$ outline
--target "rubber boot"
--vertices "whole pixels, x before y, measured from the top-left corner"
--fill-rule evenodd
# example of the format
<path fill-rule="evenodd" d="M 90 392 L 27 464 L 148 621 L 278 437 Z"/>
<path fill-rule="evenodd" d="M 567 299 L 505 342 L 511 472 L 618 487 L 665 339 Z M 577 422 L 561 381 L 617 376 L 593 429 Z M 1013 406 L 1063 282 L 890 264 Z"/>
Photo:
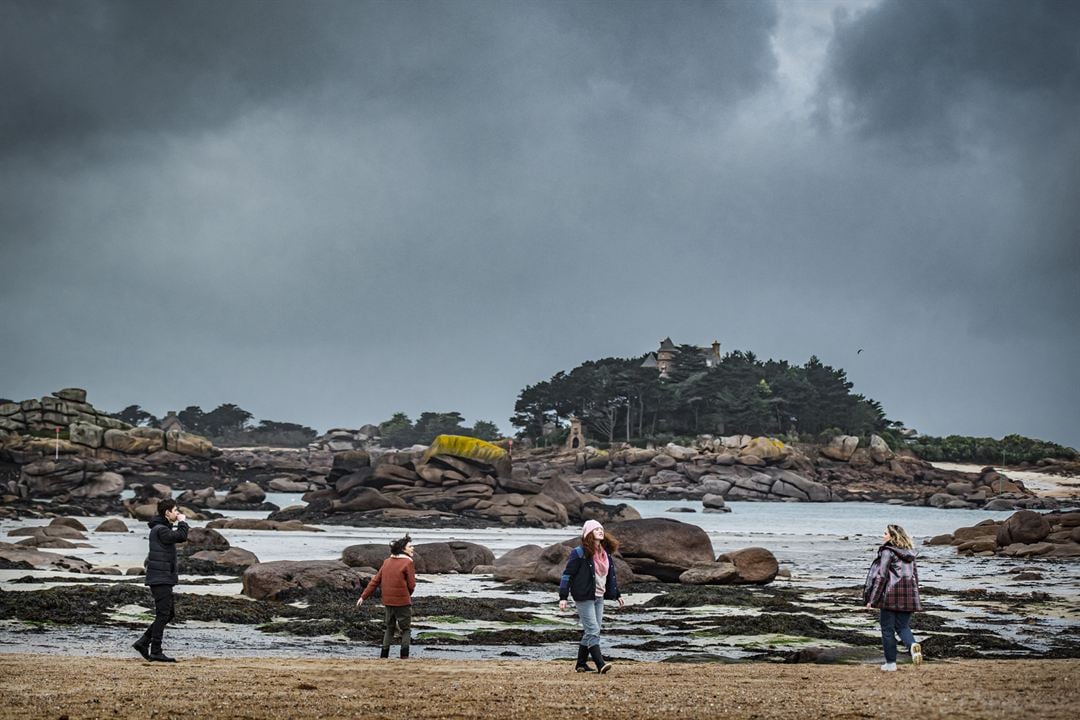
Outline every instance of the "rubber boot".
<path fill-rule="evenodd" d="M 575 669 L 576 672 L 591 672 L 592 668 L 587 664 L 590 649 L 578 643 L 578 651 Z"/>
<path fill-rule="evenodd" d="M 380 658 L 385 659 L 389 658 L 390 647 L 381 647 Z"/>
<path fill-rule="evenodd" d="M 403 659 L 408 659 L 409 657 L 410 652 L 408 648 L 402 647 L 400 651 L 400 658 Z"/>
<path fill-rule="evenodd" d="M 148 629 L 132 646 L 144 659 L 149 661 L 151 657 L 149 649 L 150 647 L 150 632 Z"/>
<path fill-rule="evenodd" d="M 604 674 L 608 672 L 613 665 L 604 661 L 599 645 L 594 645 L 588 649 L 589 654 L 597 666 L 597 673 Z"/>

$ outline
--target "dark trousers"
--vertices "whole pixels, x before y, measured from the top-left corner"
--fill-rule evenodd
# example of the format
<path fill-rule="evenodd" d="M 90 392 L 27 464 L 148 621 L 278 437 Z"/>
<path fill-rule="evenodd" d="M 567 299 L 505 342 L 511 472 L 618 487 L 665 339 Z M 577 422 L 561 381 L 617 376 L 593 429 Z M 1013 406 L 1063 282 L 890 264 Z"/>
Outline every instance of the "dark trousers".
<path fill-rule="evenodd" d="M 885 659 L 889 663 L 895 663 L 897 658 L 897 651 L 896 634 L 900 635 L 902 642 L 910 649 L 915 642 L 913 634 L 910 628 L 912 612 L 901 612 L 882 609 L 880 613 L 880 623 Z"/>
<path fill-rule="evenodd" d="M 404 657 L 408 655 L 411 639 L 410 635 L 412 608 L 408 606 L 384 606 L 385 614 L 385 627 L 382 647 L 384 652 L 388 651 L 394 636 L 395 627 L 400 630 L 401 638 L 401 650 Z"/>
<path fill-rule="evenodd" d="M 149 634 L 152 649 L 160 650 L 164 629 L 167 624 L 175 619 L 173 585 L 152 585 L 150 589 L 154 600 L 155 618 L 147 632 Z"/>

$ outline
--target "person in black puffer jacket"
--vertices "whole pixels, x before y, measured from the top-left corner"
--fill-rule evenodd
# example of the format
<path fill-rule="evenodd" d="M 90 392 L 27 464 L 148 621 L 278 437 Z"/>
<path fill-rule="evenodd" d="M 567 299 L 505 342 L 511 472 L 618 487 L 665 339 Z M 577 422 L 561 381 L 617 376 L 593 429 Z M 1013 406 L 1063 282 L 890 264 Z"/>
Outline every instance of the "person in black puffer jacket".
<path fill-rule="evenodd" d="M 169 498 L 158 501 L 158 515 L 149 522 L 149 552 L 145 562 L 146 578 L 144 582 L 149 586 L 154 600 L 155 618 L 151 625 L 133 646 L 146 660 L 160 662 L 176 662 L 164 654 L 161 647 L 165 625 L 175 619 L 173 589 L 178 582 L 178 569 L 176 544 L 186 542 L 189 529 L 185 516 L 180 512 L 175 501 Z M 178 526 L 173 529 L 173 522 Z"/>

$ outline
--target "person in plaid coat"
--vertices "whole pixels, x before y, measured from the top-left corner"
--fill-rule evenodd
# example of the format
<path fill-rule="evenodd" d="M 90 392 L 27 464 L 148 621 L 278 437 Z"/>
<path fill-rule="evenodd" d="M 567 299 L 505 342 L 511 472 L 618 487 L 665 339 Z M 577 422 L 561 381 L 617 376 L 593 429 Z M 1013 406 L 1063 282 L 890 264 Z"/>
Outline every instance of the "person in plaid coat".
<path fill-rule="evenodd" d="M 901 526 L 890 524 L 883 535 L 883 543 L 879 548 L 865 580 L 863 600 L 866 608 L 878 608 L 880 612 L 880 624 L 885 658 L 885 662 L 880 669 L 884 671 L 895 671 L 897 655 L 896 635 L 900 634 L 901 639 L 910 651 L 913 664 L 920 665 L 923 659 L 921 644 L 915 641 L 910 625 L 911 617 L 914 612 L 922 610 L 916 561 L 916 555 L 911 538 Z"/>

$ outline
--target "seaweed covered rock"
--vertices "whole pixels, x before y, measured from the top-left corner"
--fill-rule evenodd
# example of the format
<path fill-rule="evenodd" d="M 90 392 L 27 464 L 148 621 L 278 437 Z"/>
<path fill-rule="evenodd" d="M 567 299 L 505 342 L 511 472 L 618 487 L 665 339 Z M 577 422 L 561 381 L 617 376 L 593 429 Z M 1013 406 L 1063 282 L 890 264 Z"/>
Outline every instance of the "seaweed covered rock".
<path fill-rule="evenodd" d="M 276 561 L 256 564 L 249 567 L 242 575 L 243 594 L 254 599 L 266 599 L 287 601 L 304 597 L 310 593 L 321 591 L 347 591 L 359 593 L 370 579 L 371 575 L 359 571 L 338 560 L 324 561 Z"/>

